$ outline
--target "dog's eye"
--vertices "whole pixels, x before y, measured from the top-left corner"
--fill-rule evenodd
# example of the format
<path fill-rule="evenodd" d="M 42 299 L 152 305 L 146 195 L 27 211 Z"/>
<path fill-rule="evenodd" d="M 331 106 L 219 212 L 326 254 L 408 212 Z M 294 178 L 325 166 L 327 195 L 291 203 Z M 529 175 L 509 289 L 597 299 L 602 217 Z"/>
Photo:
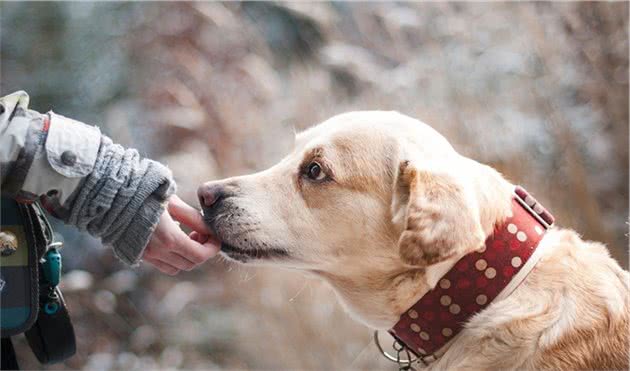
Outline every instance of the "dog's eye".
<path fill-rule="evenodd" d="M 320 165 L 316 162 L 313 162 L 308 165 L 306 175 L 307 175 L 309 179 L 318 181 L 323 180 L 326 176 Z"/>

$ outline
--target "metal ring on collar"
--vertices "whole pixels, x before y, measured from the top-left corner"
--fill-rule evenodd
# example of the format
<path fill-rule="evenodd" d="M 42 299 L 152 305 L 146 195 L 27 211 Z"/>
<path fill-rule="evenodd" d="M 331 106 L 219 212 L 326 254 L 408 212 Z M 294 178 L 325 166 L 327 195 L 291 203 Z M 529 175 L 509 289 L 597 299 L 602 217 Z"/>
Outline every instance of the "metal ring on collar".
<path fill-rule="evenodd" d="M 378 335 L 378 331 L 374 331 L 374 341 L 380 353 L 387 359 L 392 362 L 396 363 L 401 366 L 410 366 L 415 362 L 421 359 L 418 357 L 412 357 L 413 353 L 409 351 L 407 347 L 396 339 L 395 343 L 397 343 L 402 347 L 401 350 L 403 350 L 407 353 L 408 359 L 402 359 L 398 356 L 394 356 L 385 351 L 382 347 L 380 343 Z"/>

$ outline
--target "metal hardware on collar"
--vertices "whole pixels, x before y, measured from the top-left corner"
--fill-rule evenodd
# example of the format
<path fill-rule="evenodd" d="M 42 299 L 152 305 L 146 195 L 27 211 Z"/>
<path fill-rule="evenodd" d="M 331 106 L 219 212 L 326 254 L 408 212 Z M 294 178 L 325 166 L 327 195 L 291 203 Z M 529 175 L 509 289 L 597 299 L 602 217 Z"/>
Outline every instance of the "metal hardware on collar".
<path fill-rule="evenodd" d="M 423 368 L 429 365 L 420 357 L 415 356 L 413 352 L 411 352 L 405 344 L 394 338 L 394 342 L 392 346 L 396 352 L 396 356 L 394 356 L 385 351 L 381 345 L 379 340 L 378 331 L 374 331 L 373 338 L 374 336 L 374 342 L 380 353 L 388 360 L 397 364 L 399 368 L 399 371 L 408 370 L 415 370 L 413 366 L 414 363 L 419 363 Z M 402 359 L 401 356 L 403 352 L 407 358 Z"/>
<path fill-rule="evenodd" d="M 522 187 L 517 185 L 514 189 L 514 194 L 515 198 L 521 205 L 526 210 L 539 222 L 546 228 L 544 229 L 549 229 L 553 226 L 554 222 L 554 218 L 545 208 L 541 206 L 539 202 L 534 198 Z M 535 211 L 536 207 L 540 207 L 540 211 Z M 550 220 L 546 220 L 543 215 L 547 217 Z"/>
<path fill-rule="evenodd" d="M 546 228 L 544 229 L 550 229 L 551 225 L 549 224 L 536 213 L 535 213 L 533 209 L 526 204 L 525 201 L 516 194 L 515 193 L 516 197 L 515 198 L 523 208 L 529 212 L 532 216 Z"/>

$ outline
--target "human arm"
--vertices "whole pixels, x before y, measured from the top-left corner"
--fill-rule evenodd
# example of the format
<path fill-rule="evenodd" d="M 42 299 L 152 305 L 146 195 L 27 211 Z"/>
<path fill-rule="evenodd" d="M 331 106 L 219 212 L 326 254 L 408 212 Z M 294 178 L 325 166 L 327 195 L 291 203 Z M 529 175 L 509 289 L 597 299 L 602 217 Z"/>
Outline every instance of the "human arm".
<path fill-rule="evenodd" d="M 149 244 L 149 251 L 180 248 L 182 244 L 187 246 L 177 253 L 181 256 L 194 254 L 191 242 L 195 242 L 198 249 L 203 245 L 193 240 L 187 241 L 181 238 L 181 234 L 174 232 L 168 218 L 164 216 L 167 205 L 172 202 L 176 184 L 169 169 L 157 162 L 141 157 L 136 150 L 124 148 L 100 133 L 99 129 L 53 113 L 43 114 L 28 109 L 28 95 L 22 91 L 0 99 L 0 161 L 2 193 L 10 195 L 21 201 L 29 202 L 40 199 L 48 211 L 65 222 L 88 232 L 113 248 L 116 255 L 127 264 L 136 264 L 143 256 L 145 247 Z M 204 256 L 198 254 L 195 264 L 216 254 L 218 247 L 207 243 Z M 160 246 L 157 236 L 174 236 L 178 237 Z M 188 268 L 171 261 L 173 268 L 184 269 Z M 198 231 L 203 235 L 209 234 L 206 228 Z M 187 209 L 186 216 L 196 211 Z M 204 226 L 196 225 L 198 229 Z"/>

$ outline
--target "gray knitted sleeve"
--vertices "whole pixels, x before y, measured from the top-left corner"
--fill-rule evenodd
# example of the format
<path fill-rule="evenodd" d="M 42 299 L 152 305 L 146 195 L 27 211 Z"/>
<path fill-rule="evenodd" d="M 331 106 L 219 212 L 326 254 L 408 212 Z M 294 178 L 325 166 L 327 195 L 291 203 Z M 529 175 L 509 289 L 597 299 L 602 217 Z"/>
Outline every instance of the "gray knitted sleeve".
<path fill-rule="evenodd" d="M 126 149 L 115 143 L 108 137 L 102 136 L 97 158 L 92 172 L 82 180 L 78 188 L 62 206 L 67 211 L 61 216 L 64 221 L 101 238 L 104 244 L 112 246 L 116 255 L 125 263 L 133 265 L 138 262 L 165 208 L 165 201 L 175 190 L 175 184 L 170 170 L 159 163 L 148 159 L 143 159 L 135 149 Z"/>

